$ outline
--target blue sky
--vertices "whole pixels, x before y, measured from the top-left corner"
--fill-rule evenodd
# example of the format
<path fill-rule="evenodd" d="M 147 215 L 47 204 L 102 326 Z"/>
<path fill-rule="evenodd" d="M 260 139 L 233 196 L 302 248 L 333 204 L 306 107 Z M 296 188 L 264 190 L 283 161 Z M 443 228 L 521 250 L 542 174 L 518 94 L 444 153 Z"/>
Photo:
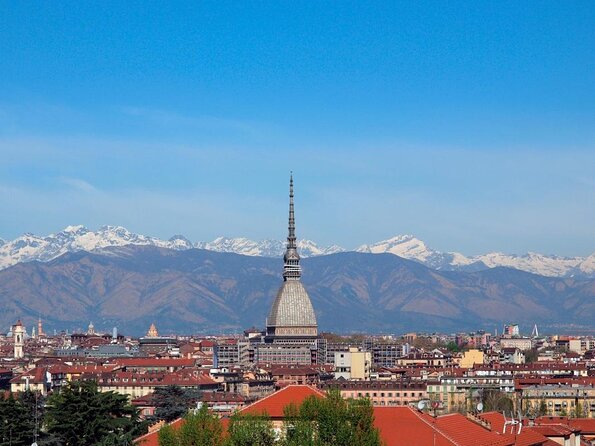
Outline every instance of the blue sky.
<path fill-rule="evenodd" d="M 284 238 L 288 171 L 295 171 L 298 236 L 350 247 L 404 233 L 415 234 L 437 249 L 476 254 L 494 250 L 515 253 L 530 251 L 564 255 L 586 255 L 595 251 L 595 9 L 593 2 L 398 2 L 0 2 L 0 237 L 11 239 L 24 232 L 51 233 L 69 224 L 119 224 L 134 231 L 164 237 L 180 233 L 194 240 L 209 240 L 219 235 L 256 238 Z"/>

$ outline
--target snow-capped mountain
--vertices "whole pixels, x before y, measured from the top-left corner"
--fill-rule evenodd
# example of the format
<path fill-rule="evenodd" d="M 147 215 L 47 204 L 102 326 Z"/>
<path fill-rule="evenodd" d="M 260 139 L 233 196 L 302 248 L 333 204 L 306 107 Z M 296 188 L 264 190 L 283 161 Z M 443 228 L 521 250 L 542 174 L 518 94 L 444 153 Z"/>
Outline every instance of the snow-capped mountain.
<path fill-rule="evenodd" d="M 440 252 L 429 247 L 422 241 L 411 235 L 401 235 L 370 245 L 363 245 L 355 250 L 359 252 L 380 253 L 390 253 L 419 262 L 431 268 L 439 270 L 459 270 L 474 271 L 496 267 L 509 267 L 545 276 L 560 277 L 595 277 L 595 253 L 586 258 L 580 257 L 569 257 L 551 256 L 535 253 L 530 253 L 523 255 L 515 255 L 499 253 L 491 253 L 470 257 L 454 252 Z"/>
<path fill-rule="evenodd" d="M 0 270 L 18 263 L 36 260 L 41 261 L 49 261 L 67 252 L 84 250 L 91 251 L 109 247 L 130 245 L 150 245 L 177 250 L 197 248 L 220 252 L 229 252 L 252 256 L 281 257 L 285 249 L 285 242 L 277 240 L 254 241 L 246 238 L 219 237 L 210 242 L 200 242 L 194 243 L 180 235 L 176 235 L 167 240 L 133 233 L 120 226 L 102 226 L 95 232 L 83 226 L 69 226 L 60 232 L 43 237 L 30 234 L 26 234 L 11 241 L 0 240 Z M 512 255 L 500 253 L 492 253 L 476 256 L 467 256 L 454 252 L 440 252 L 429 247 L 422 241 L 411 235 L 401 235 L 373 244 L 360 246 L 355 251 L 369 253 L 391 253 L 410 260 L 416 261 L 432 269 L 460 271 L 476 271 L 499 266 L 504 266 L 551 277 L 576 277 L 595 278 L 595 253 L 587 257 L 561 257 L 530 253 L 523 255 Z M 310 240 L 297 240 L 301 257 L 319 256 L 346 251 L 338 245 L 323 247 Z"/>
<path fill-rule="evenodd" d="M 98 231 L 92 231 L 83 226 L 69 226 L 60 232 L 43 237 L 28 233 L 14 240 L 0 245 L 0 270 L 17 263 L 36 260 L 41 261 L 49 261 L 65 253 L 83 250 L 90 251 L 101 248 L 131 244 L 142 245 L 153 245 L 173 249 L 188 249 L 193 246 L 191 242 L 181 236 L 176 236 L 167 241 L 142 235 L 135 234 L 120 226 L 102 226 Z"/>
<path fill-rule="evenodd" d="M 195 245 L 197 248 L 220 252 L 231 252 L 240 254 L 253 256 L 276 257 L 282 256 L 285 251 L 286 241 L 274 240 L 253 241 L 246 238 L 235 238 L 219 237 L 210 242 L 200 242 Z M 298 240 L 297 244 L 301 256 L 306 257 L 331 254 L 346 251 L 337 245 L 326 247 L 321 247 L 314 242 L 309 240 Z"/>
<path fill-rule="evenodd" d="M 99 250 L 103 248 L 130 245 L 150 245 L 177 250 L 196 248 L 205 249 L 220 252 L 231 252 L 245 255 L 275 257 L 282 256 L 285 249 L 285 241 L 266 240 L 257 242 L 244 238 L 232 238 L 220 237 L 210 242 L 199 242 L 195 244 L 181 235 L 176 235 L 167 240 L 133 233 L 120 226 L 102 226 L 96 231 L 92 231 L 82 225 L 67 227 L 60 232 L 43 237 L 28 233 L 12 241 L 0 243 L 0 270 L 21 262 L 35 261 L 49 261 L 67 252 Z M 307 240 L 298 240 L 298 247 L 303 257 L 328 254 L 343 251 L 339 246 L 321 247 L 314 242 Z"/>

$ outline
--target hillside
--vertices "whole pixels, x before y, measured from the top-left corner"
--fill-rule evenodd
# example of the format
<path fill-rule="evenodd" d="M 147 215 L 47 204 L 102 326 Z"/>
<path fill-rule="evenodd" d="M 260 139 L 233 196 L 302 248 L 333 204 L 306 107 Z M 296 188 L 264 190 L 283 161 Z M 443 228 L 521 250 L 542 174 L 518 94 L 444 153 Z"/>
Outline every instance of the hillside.
<path fill-rule="evenodd" d="M 236 331 L 252 326 L 263 327 L 270 304 L 281 282 L 282 263 L 279 259 L 215 252 L 197 249 L 175 250 L 150 246 L 129 245 L 122 247 L 110 247 L 91 253 L 83 251 L 65 254 L 51 261 L 20 263 L 0 272 L 0 297 L 4 307 L 0 315 L 0 326 L 4 331 L 20 316 L 28 326 L 40 315 L 49 328 L 72 329 L 85 327 L 92 320 L 97 328 L 108 330 L 115 325 L 124 333 L 141 334 L 154 321 L 162 332 L 213 332 Z M 374 254 L 347 252 L 303 259 L 303 279 L 312 299 L 321 330 L 345 331 L 400 332 L 406 330 L 441 331 L 500 327 L 504 322 L 515 321 L 529 328 L 535 322 L 543 326 L 568 326 L 572 324 L 589 327 L 595 315 L 595 280 L 544 277 L 508 268 L 496 268 L 474 272 L 439 272 L 392 254 Z"/>

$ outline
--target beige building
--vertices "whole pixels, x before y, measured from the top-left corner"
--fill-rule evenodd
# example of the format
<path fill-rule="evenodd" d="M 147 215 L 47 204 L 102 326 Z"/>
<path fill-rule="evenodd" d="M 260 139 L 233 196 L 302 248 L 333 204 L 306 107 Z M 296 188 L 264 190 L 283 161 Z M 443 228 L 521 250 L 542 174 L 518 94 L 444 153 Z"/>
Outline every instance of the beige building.
<path fill-rule="evenodd" d="M 468 411 L 467 399 L 468 391 L 465 389 L 459 388 L 454 379 L 442 379 L 438 381 L 427 381 L 427 390 L 428 398 L 430 402 L 429 408 L 437 407 L 436 413 L 440 414 L 445 413 L 449 413 L 458 411 L 463 412 Z"/>
<path fill-rule="evenodd" d="M 10 391 L 13 393 L 18 393 L 27 391 L 38 392 L 43 395 L 46 396 L 49 388 L 49 383 L 47 371 L 45 368 L 37 367 L 27 371 L 17 376 L 10 381 Z"/>
<path fill-rule="evenodd" d="M 522 406 L 522 411 L 537 412 L 543 406 L 545 406 L 546 414 L 552 416 L 566 416 L 595 417 L 595 387 L 588 385 L 562 385 L 549 384 L 545 385 L 538 385 L 525 387 L 517 396 Z"/>
<path fill-rule="evenodd" d="M 517 348 L 522 351 L 529 350 L 532 348 L 532 340 L 528 338 L 504 338 L 500 340 L 500 346 L 503 350 L 503 348 Z"/>
<path fill-rule="evenodd" d="M 370 380 L 371 365 L 372 359 L 370 351 L 362 351 L 355 347 L 350 347 L 348 352 L 335 352 L 334 367 L 335 365 L 335 378 L 342 378 L 348 380 Z"/>
<path fill-rule="evenodd" d="M 484 364 L 484 355 L 483 351 L 476 349 L 472 349 L 465 351 L 458 365 L 462 368 L 472 368 L 476 364 Z"/>

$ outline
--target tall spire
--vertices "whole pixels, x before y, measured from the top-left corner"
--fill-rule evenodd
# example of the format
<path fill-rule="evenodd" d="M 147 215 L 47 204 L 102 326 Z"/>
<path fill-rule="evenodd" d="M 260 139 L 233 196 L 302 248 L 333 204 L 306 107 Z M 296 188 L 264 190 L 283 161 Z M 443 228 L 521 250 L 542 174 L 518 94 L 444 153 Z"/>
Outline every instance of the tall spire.
<path fill-rule="evenodd" d="M 289 213 L 287 247 L 284 257 L 284 269 L 283 276 L 285 281 L 290 280 L 299 280 L 301 276 L 301 270 L 299 264 L 300 258 L 297 249 L 295 230 L 294 198 L 293 185 L 293 177 L 292 172 L 290 174 Z"/>
<path fill-rule="evenodd" d="M 292 171 L 290 174 L 290 192 L 289 196 L 290 200 L 289 207 L 289 220 L 288 229 L 287 248 L 296 248 L 295 224 L 294 203 L 293 180 Z"/>

